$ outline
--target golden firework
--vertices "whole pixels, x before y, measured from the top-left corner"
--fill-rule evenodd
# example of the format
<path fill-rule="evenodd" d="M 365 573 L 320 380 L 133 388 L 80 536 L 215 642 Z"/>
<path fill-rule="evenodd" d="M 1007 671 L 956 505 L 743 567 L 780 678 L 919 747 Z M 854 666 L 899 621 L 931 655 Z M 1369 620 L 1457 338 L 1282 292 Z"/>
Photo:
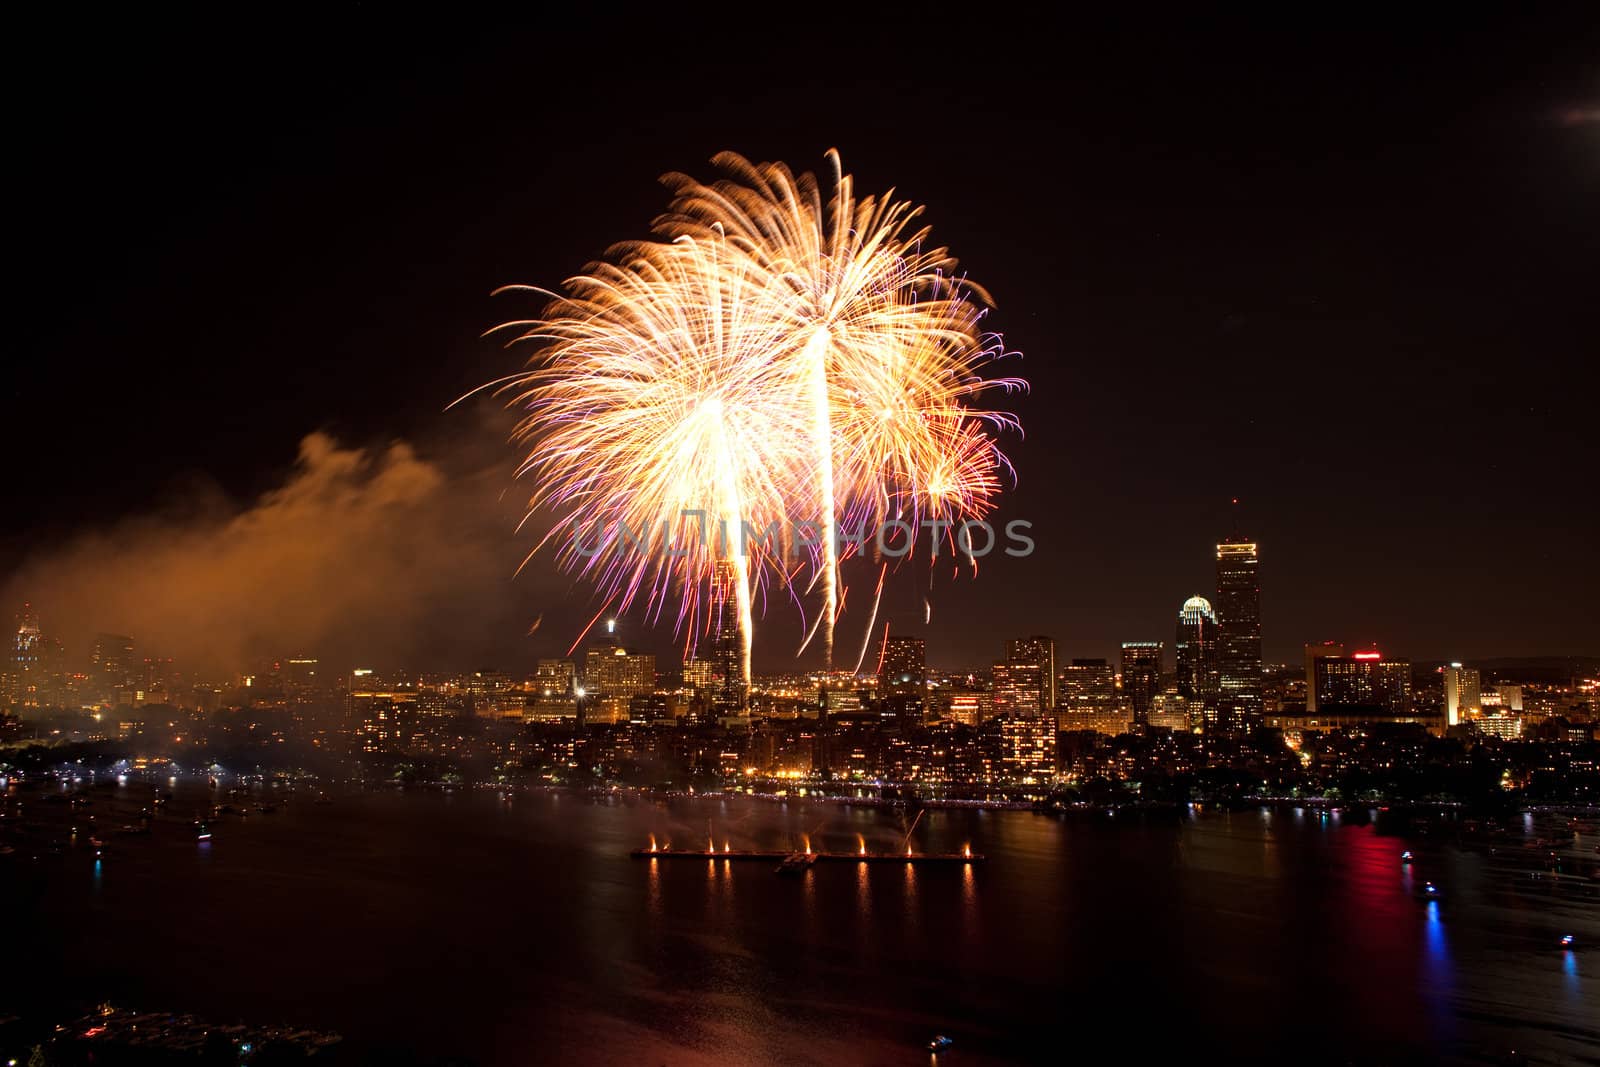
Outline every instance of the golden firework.
<path fill-rule="evenodd" d="M 992 434 L 1016 424 L 1010 415 L 975 409 L 972 401 L 986 389 L 1021 387 L 1016 379 L 984 379 L 982 369 L 1001 352 L 998 338 L 979 329 L 987 295 L 954 273 L 955 261 L 941 248 L 926 248 L 927 228 L 913 228 L 921 210 L 891 197 L 858 199 L 836 153 L 829 153 L 832 182 L 827 200 L 814 176 L 724 153 L 714 161 L 725 176 L 708 185 L 671 174 L 672 208 L 655 223 L 659 239 L 622 245 L 555 295 L 539 319 L 504 324 L 538 347 L 528 370 L 501 385 L 525 412 L 515 436 L 529 449 L 519 472 L 535 478 L 528 514 L 545 507 L 556 519 L 540 546 L 555 543 L 559 565 L 595 582 L 605 609 L 624 611 L 641 598 L 654 621 L 669 609 L 690 638 L 712 625 L 711 589 L 718 560 L 732 564 L 746 680 L 749 672 L 753 598 L 769 585 L 796 589 L 795 551 L 809 559 L 809 583 L 821 582 L 824 603 L 817 617 L 831 667 L 834 624 L 842 603 L 840 535 L 890 520 L 978 518 L 992 509 L 1005 463 Z M 745 540 L 744 529 L 792 531 L 795 519 L 811 519 L 821 530 L 813 545 Z"/>

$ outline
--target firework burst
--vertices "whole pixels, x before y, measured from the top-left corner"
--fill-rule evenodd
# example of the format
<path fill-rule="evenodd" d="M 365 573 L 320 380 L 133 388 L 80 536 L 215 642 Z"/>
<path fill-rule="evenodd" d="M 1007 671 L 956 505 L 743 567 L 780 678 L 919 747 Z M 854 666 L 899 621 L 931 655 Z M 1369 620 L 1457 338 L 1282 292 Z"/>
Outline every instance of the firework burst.
<path fill-rule="evenodd" d="M 886 521 L 979 518 L 992 509 L 1007 464 L 992 435 L 1016 424 L 1011 416 L 971 406 L 984 390 L 1020 388 L 1016 379 L 984 379 L 981 369 L 1000 353 L 998 338 L 979 329 L 987 294 L 954 273 L 955 262 L 915 224 L 921 210 L 890 196 L 859 198 L 832 152 L 828 197 L 813 176 L 724 154 L 713 161 L 724 176 L 708 185 L 671 174 L 672 206 L 655 224 L 660 239 L 617 246 L 608 261 L 567 282 L 538 319 L 502 325 L 538 348 L 528 370 L 501 385 L 524 414 L 515 436 L 529 449 L 519 473 L 535 477 L 528 513 L 547 507 L 557 520 L 539 546 L 554 543 L 558 564 L 594 582 L 606 609 L 625 611 L 642 597 L 652 620 L 668 612 L 690 637 L 711 625 L 713 576 L 720 560 L 732 566 L 747 679 L 754 599 L 776 585 L 795 591 L 794 544 L 744 543 L 742 528 L 785 527 L 798 513 L 816 516 L 822 535 L 810 546 L 807 588 L 820 582 L 824 604 L 816 616 L 831 667 L 834 627 L 843 601 L 838 534 Z M 659 529 L 667 520 L 673 551 L 641 542 L 637 531 Z M 711 536 L 695 537 L 674 520 L 690 512 L 705 516 Z"/>
<path fill-rule="evenodd" d="M 770 312 L 782 320 L 806 399 L 819 514 L 825 526 L 820 570 L 825 657 L 831 666 L 840 592 L 835 525 L 857 530 L 891 519 L 982 517 L 992 507 L 1005 459 L 981 427 L 999 430 L 1016 425 L 1009 414 L 975 411 L 969 404 L 982 390 L 1021 387 L 1015 379 L 986 380 L 978 371 L 1001 351 L 998 338 L 979 329 L 988 294 L 955 274 L 956 262 L 943 247 L 929 247 L 927 228 L 916 225 L 922 209 L 893 197 L 858 197 L 836 151 L 828 152 L 832 188 L 827 197 L 813 174 L 795 175 L 782 163 L 754 164 L 734 153 L 722 153 L 712 162 L 726 176 L 707 185 L 680 174 L 664 179 L 676 198 L 655 226 L 665 237 L 728 235 L 766 275 Z"/>

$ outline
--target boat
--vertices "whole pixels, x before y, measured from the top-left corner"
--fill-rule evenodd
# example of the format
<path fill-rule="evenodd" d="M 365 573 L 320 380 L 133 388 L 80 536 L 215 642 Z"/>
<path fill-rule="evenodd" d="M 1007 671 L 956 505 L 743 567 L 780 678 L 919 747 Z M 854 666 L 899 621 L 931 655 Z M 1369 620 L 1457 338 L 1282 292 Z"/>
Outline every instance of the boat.
<path fill-rule="evenodd" d="M 1414 858 L 1413 853 L 1409 850 L 1407 850 L 1402 853 L 1400 858 L 1403 863 L 1410 863 Z"/>
<path fill-rule="evenodd" d="M 954 1045 L 954 1040 L 948 1036 L 940 1034 L 935 1036 L 927 1045 L 928 1051 L 936 1053 L 947 1049 Z"/>
<path fill-rule="evenodd" d="M 776 869 L 777 874 L 787 876 L 796 876 L 804 874 L 817 861 L 814 853 L 795 853 L 784 858 Z"/>
<path fill-rule="evenodd" d="M 1575 936 L 1570 933 L 1561 937 L 1560 942 L 1561 947 L 1566 948 L 1574 948 L 1576 943 Z"/>
<path fill-rule="evenodd" d="M 208 823 L 203 820 L 196 820 L 195 826 L 197 841 L 207 841 L 211 840 L 212 834 Z"/>

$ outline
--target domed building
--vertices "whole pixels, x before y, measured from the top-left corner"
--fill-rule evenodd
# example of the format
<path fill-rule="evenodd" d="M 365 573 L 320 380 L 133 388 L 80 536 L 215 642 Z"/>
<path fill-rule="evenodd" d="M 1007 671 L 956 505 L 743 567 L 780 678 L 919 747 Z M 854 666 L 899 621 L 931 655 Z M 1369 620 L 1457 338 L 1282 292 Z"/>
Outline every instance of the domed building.
<path fill-rule="evenodd" d="M 1206 724 L 1213 724 L 1215 720 L 1219 682 L 1218 644 L 1219 630 L 1217 619 L 1211 603 L 1205 598 L 1196 594 L 1185 601 L 1179 613 L 1175 646 L 1177 660 L 1176 681 L 1178 694 L 1199 711 Z"/>

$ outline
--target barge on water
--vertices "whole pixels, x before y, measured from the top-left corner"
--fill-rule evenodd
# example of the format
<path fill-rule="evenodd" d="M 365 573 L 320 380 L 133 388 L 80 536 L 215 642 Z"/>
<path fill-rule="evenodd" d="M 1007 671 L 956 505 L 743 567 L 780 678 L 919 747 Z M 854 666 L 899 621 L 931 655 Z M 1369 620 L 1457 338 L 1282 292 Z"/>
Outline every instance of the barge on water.
<path fill-rule="evenodd" d="M 845 852 L 730 849 L 675 849 L 670 847 L 652 848 L 634 849 L 629 855 L 635 859 L 662 859 L 746 861 L 760 861 L 777 863 L 781 872 L 800 872 L 817 862 L 836 862 L 922 864 L 969 864 L 985 862 L 985 855 L 967 850 L 954 853 L 852 851 Z"/>

